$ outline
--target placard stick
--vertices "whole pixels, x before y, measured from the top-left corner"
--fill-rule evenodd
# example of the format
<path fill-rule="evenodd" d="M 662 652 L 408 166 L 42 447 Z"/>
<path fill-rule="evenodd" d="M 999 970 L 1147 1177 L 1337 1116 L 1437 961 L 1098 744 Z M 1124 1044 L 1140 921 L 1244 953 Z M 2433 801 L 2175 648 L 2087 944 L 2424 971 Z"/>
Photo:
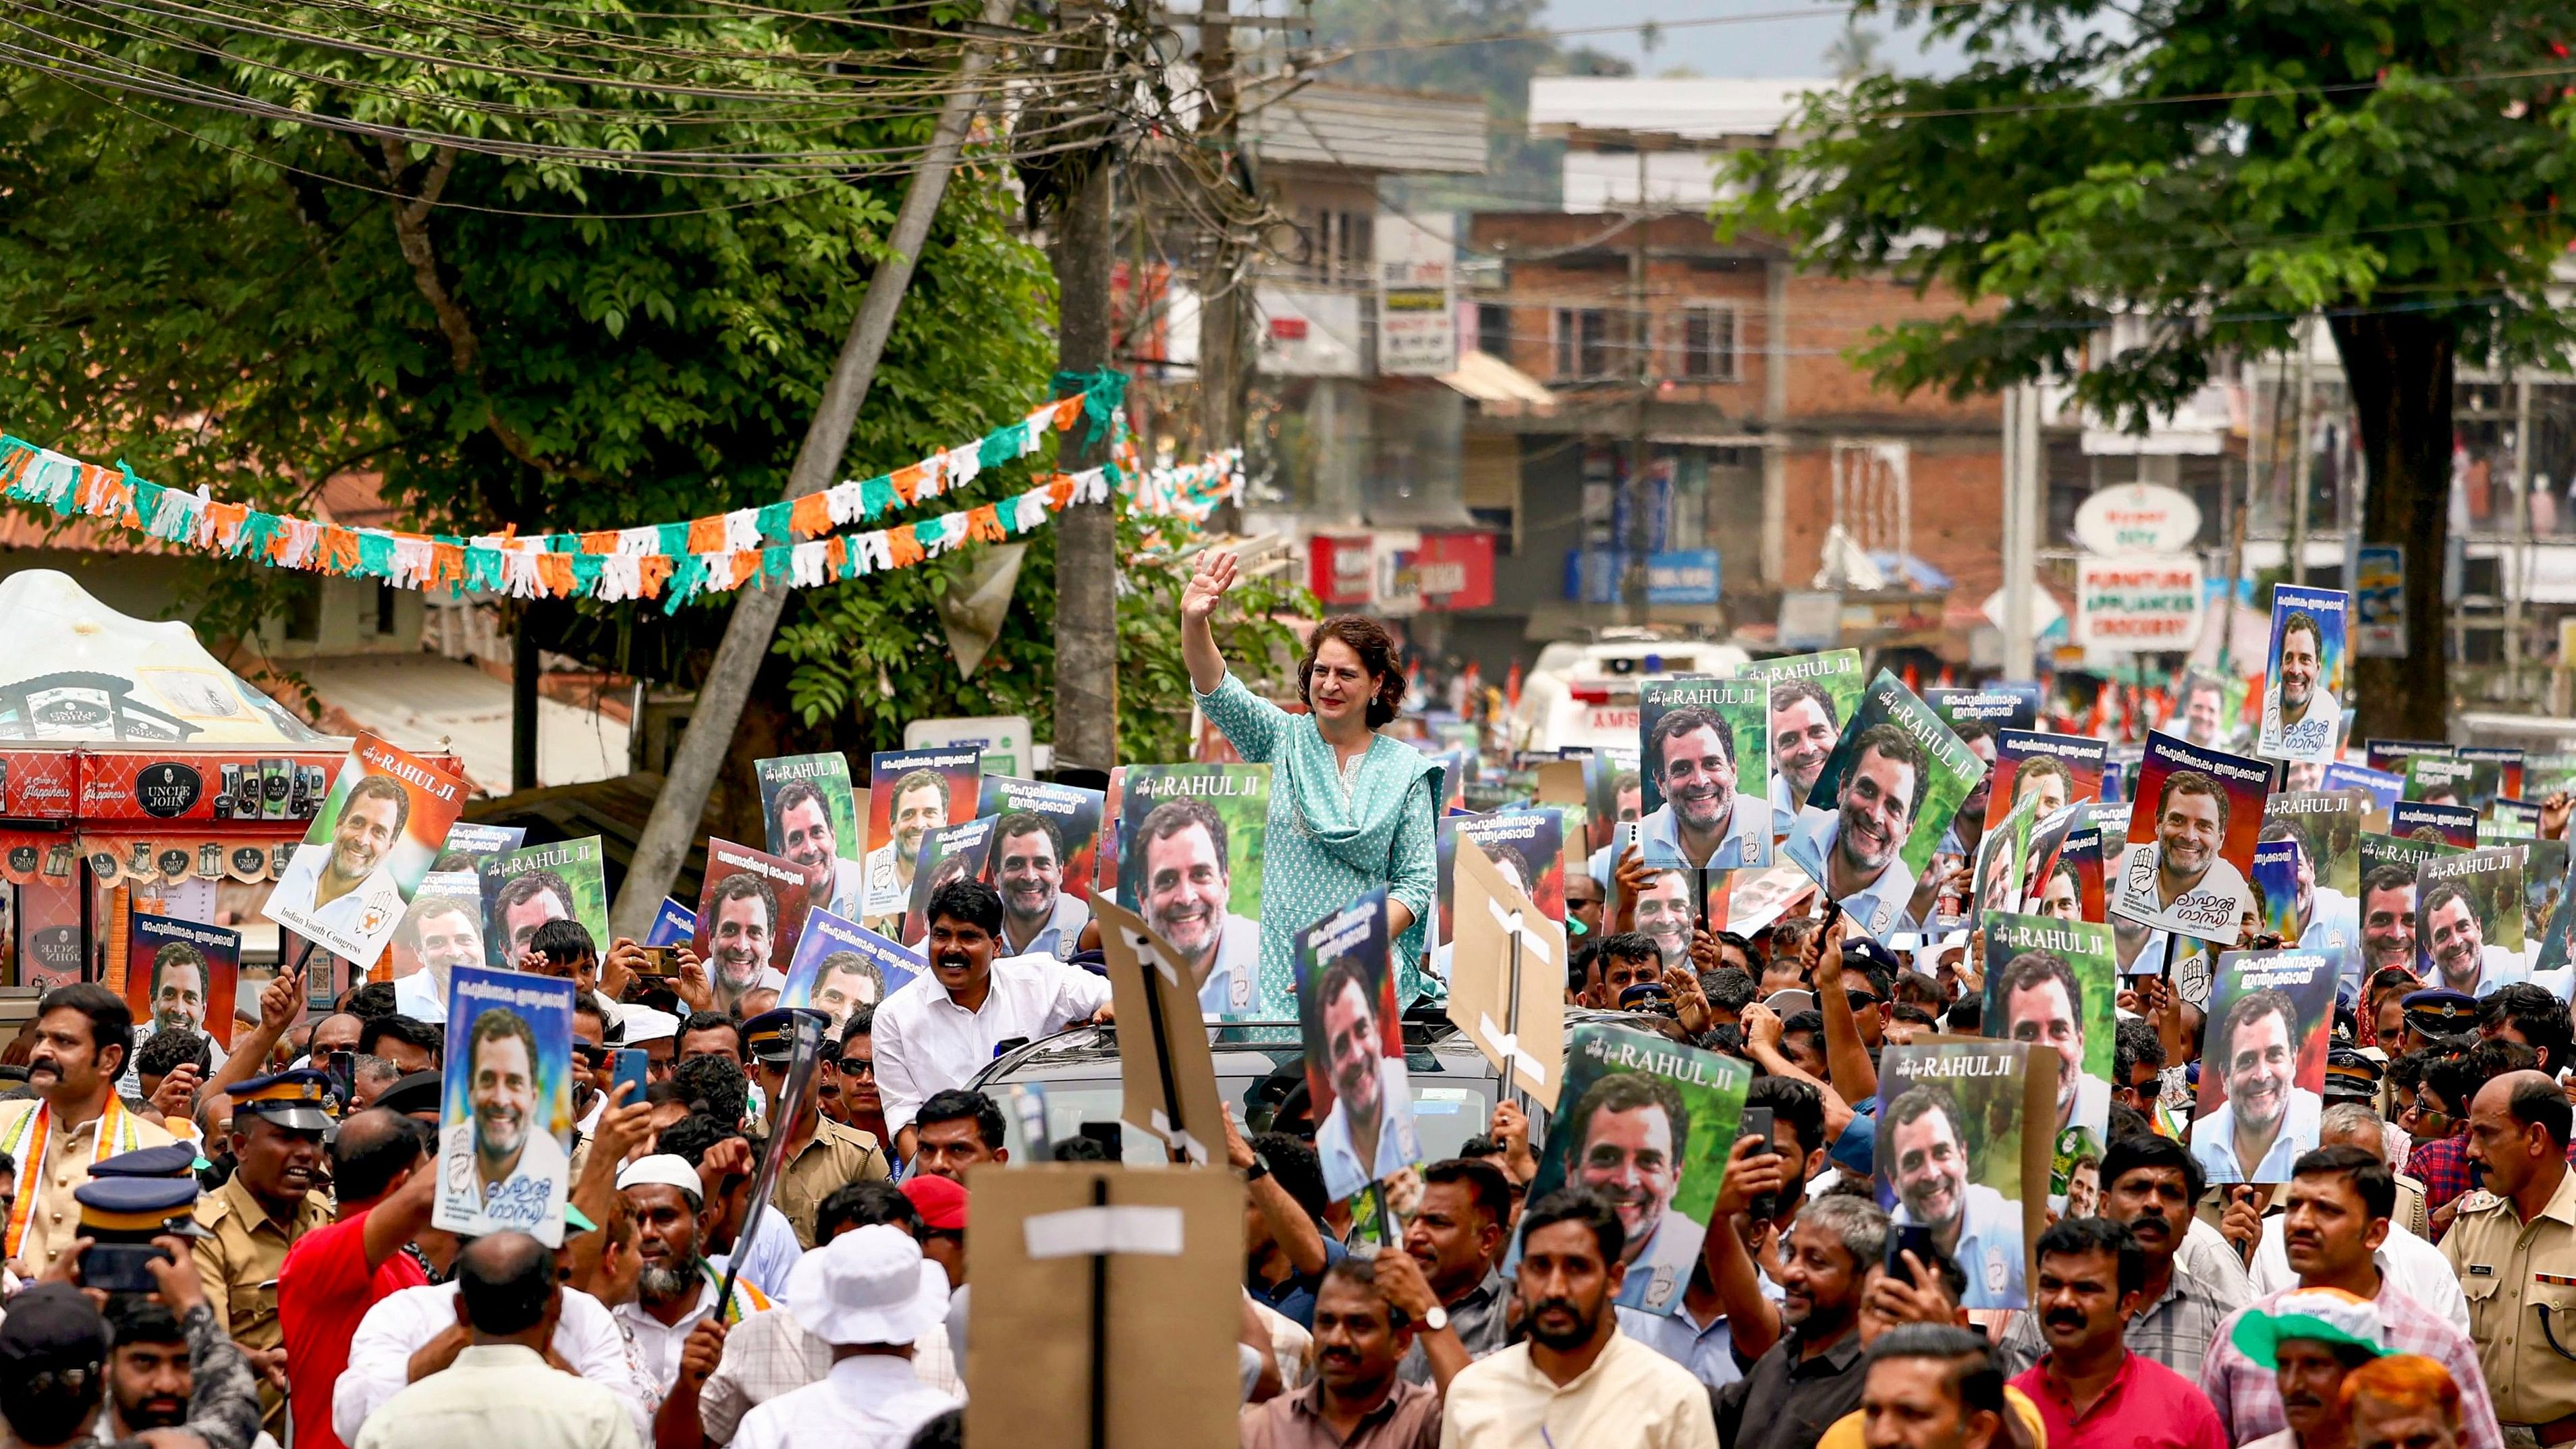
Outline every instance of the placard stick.
<path fill-rule="evenodd" d="M 1376 1215 L 1380 1240 L 1383 1245 L 1389 1247 L 1398 1246 L 1395 1227 L 1382 1182 L 1372 1181 L 1367 1189 Z"/>
<path fill-rule="evenodd" d="M 2169 929 L 2166 932 L 2166 940 L 2161 969 L 2161 979 L 2167 983 L 2171 982 L 2176 949 L 2177 933 Z"/>
<path fill-rule="evenodd" d="M 1522 935 L 1516 924 L 1509 933 L 1510 957 L 1507 995 L 1505 1001 L 1505 1034 L 1517 1043 L 1520 1028 L 1523 957 Z M 1502 1068 L 1502 1085 L 1513 1101 L 1526 1115 L 1530 1105 L 1527 1092 L 1518 1086 L 1512 1069 L 1513 1061 L 1506 1060 Z"/>
<path fill-rule="evenodd" d="M 1108 1384 L 1107 1355 L 1109 1348 L 1108 1318 L 1109 1256 L 1106 1250 L 1092 1254 L 1091 1280 L 1090 1329 L 1092 1344 L 1090 1384 L 1089 1442 L 1092 1449 L 1108 1449 Z M 1092 1202 L 1095 1209 L 1105 1209 L 1109 1203 L 1109 1184 L 1105 1175 L 1093 1182 Z M 1167 1091 L 1167 1096 L 1176 1103 L 1177 1097 Z"/>

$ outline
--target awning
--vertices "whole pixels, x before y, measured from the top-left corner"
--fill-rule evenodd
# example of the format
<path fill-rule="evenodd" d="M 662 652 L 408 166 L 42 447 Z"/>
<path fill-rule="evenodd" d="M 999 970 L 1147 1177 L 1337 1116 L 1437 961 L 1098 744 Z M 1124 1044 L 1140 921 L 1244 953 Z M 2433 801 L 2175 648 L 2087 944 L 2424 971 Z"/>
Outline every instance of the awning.
<path fill-rule="evenodd" d="M 344 720 L 416 752 L 453 752 L 479 795 L 506 793 L 511 781 L 512 711 L 510 684 L 468 664 L 425 653 L 314 659 L 297 666 L 334 723 Z M 602 712 L 582 709 L 541 695 L 538 701 L 539 784 L 553 786 L 587 783 L 626 774 L 629 766 L 629 725 Z"/>
<path fill-rule="evenodd" d="M 1487 413 L 1497 416 L 1544 415 L 1555 411 L 1555 397 L 1545 386 L 1500 358 L 1475 348 L 1460 352 L 1456 371 L 1440 375 L 1438 380 L 1480 405 Z"/>
<path fill-rule="evenodd" d="M 326 743 L 323 737 L 212 657 L 185 622 L 135 620 L 96 600 L 69 576 L 51 569 L 29 569 L 0 580 L 0 617 L 10 625 L 9 648 L 0 655 L 0 739 L 44 742 L 312 746 Z"/>

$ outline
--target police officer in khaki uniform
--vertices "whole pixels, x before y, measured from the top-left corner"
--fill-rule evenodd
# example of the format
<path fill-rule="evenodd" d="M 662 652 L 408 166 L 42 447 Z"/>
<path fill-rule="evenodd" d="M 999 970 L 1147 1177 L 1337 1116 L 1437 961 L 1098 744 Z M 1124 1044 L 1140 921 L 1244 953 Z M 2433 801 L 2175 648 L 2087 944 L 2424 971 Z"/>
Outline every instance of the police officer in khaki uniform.
<path fill-rule="evenodd" d="M 195 1256 L 206 1295 L 219 1325 L 245 1352 L 260 1374 L 264 1428 L 284 1441 L 283 1334 L 277 1311 L 277 1279 L 289 1250 L 304 1234 L 334 1220 L 329 1198 L 319 1190 L 324 1134 L 330 1122 L 323 1103 L 329 1076 L 320 1070 L 301 1069 L 239 1083 L 229 1089 L 233 1102 L 231 1147 L 239 1165 L 223 1186 L 199 1201 L 194 1218 L 203 1232 L 195 1244 Z"/>
<path fill-rule="evenodd" d="M 816 1214 L 825 1196 L 850 1182 L 888 1178 L 891 1169 L 874 1135 L 824 1118 L 818 1109 L 819 1072 L 807 1081 L 793 1117 L 793 1133 L 774 1195 L 775 1206 L 790 1221 L 801 1248 L 813 1247 Z M 776 1099 L 784 1094 L 787 1069 L 793 1054 L 795 1021 L 800 1017 L 820 1019 L 829 1040 L 828 1017 L 809 1008 L 778 1008 L 745 1022 L 745 1045 L 754 1060 L 758 1083 L 773 1100 L 771 1122 L 787 1120 Z"/>
<path fill-rule="evenodd" d="M 2471 1105 L 2467 1157 L 2485 1170 L 2485 1189 L 2464 1195 L 2441 1250 L 2459 1276 L 2469 1306 L 2472 1336 L 2508 1445 L 2576 1443 L 2576 1176 L 2565 1161 L 2572 1111 L 2560 1086 L 2544 1072 L 2523 1071 L 2501 1075 L 2480 1088 Z"/>

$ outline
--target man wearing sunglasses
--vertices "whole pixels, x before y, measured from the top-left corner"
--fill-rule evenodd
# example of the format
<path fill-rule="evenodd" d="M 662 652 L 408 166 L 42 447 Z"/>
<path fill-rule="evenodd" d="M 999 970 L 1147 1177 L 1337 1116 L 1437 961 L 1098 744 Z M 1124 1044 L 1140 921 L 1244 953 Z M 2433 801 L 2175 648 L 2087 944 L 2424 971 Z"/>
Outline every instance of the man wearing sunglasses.
<path fill-rule="evenodd" d="M 881 1143 L 889 1139 L 874 1071 L 873 1027 L 874 1009 L 864 1005 L 854 1008 L 839 1038 L 836 1054 L 827 1054 L 820 1080 L 820 1105 L 823 1115 L 840 1124 L 869 1134 Z"/>

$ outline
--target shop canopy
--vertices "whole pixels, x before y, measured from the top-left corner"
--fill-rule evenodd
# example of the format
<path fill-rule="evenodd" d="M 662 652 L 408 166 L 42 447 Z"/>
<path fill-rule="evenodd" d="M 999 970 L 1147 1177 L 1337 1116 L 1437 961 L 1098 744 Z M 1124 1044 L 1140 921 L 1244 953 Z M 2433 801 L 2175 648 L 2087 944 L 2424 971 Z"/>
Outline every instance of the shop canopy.
<path fill-rule="evenodd" d="M 311 729 L 215 659 L 185 622 L 132 619 L 98 601 L 64 573 L 37 568 L 0 578 L 0 617 L 9 623 L 8 647 L 0 652 L 0 741 L 332 748 L 335 742 Z"/>

